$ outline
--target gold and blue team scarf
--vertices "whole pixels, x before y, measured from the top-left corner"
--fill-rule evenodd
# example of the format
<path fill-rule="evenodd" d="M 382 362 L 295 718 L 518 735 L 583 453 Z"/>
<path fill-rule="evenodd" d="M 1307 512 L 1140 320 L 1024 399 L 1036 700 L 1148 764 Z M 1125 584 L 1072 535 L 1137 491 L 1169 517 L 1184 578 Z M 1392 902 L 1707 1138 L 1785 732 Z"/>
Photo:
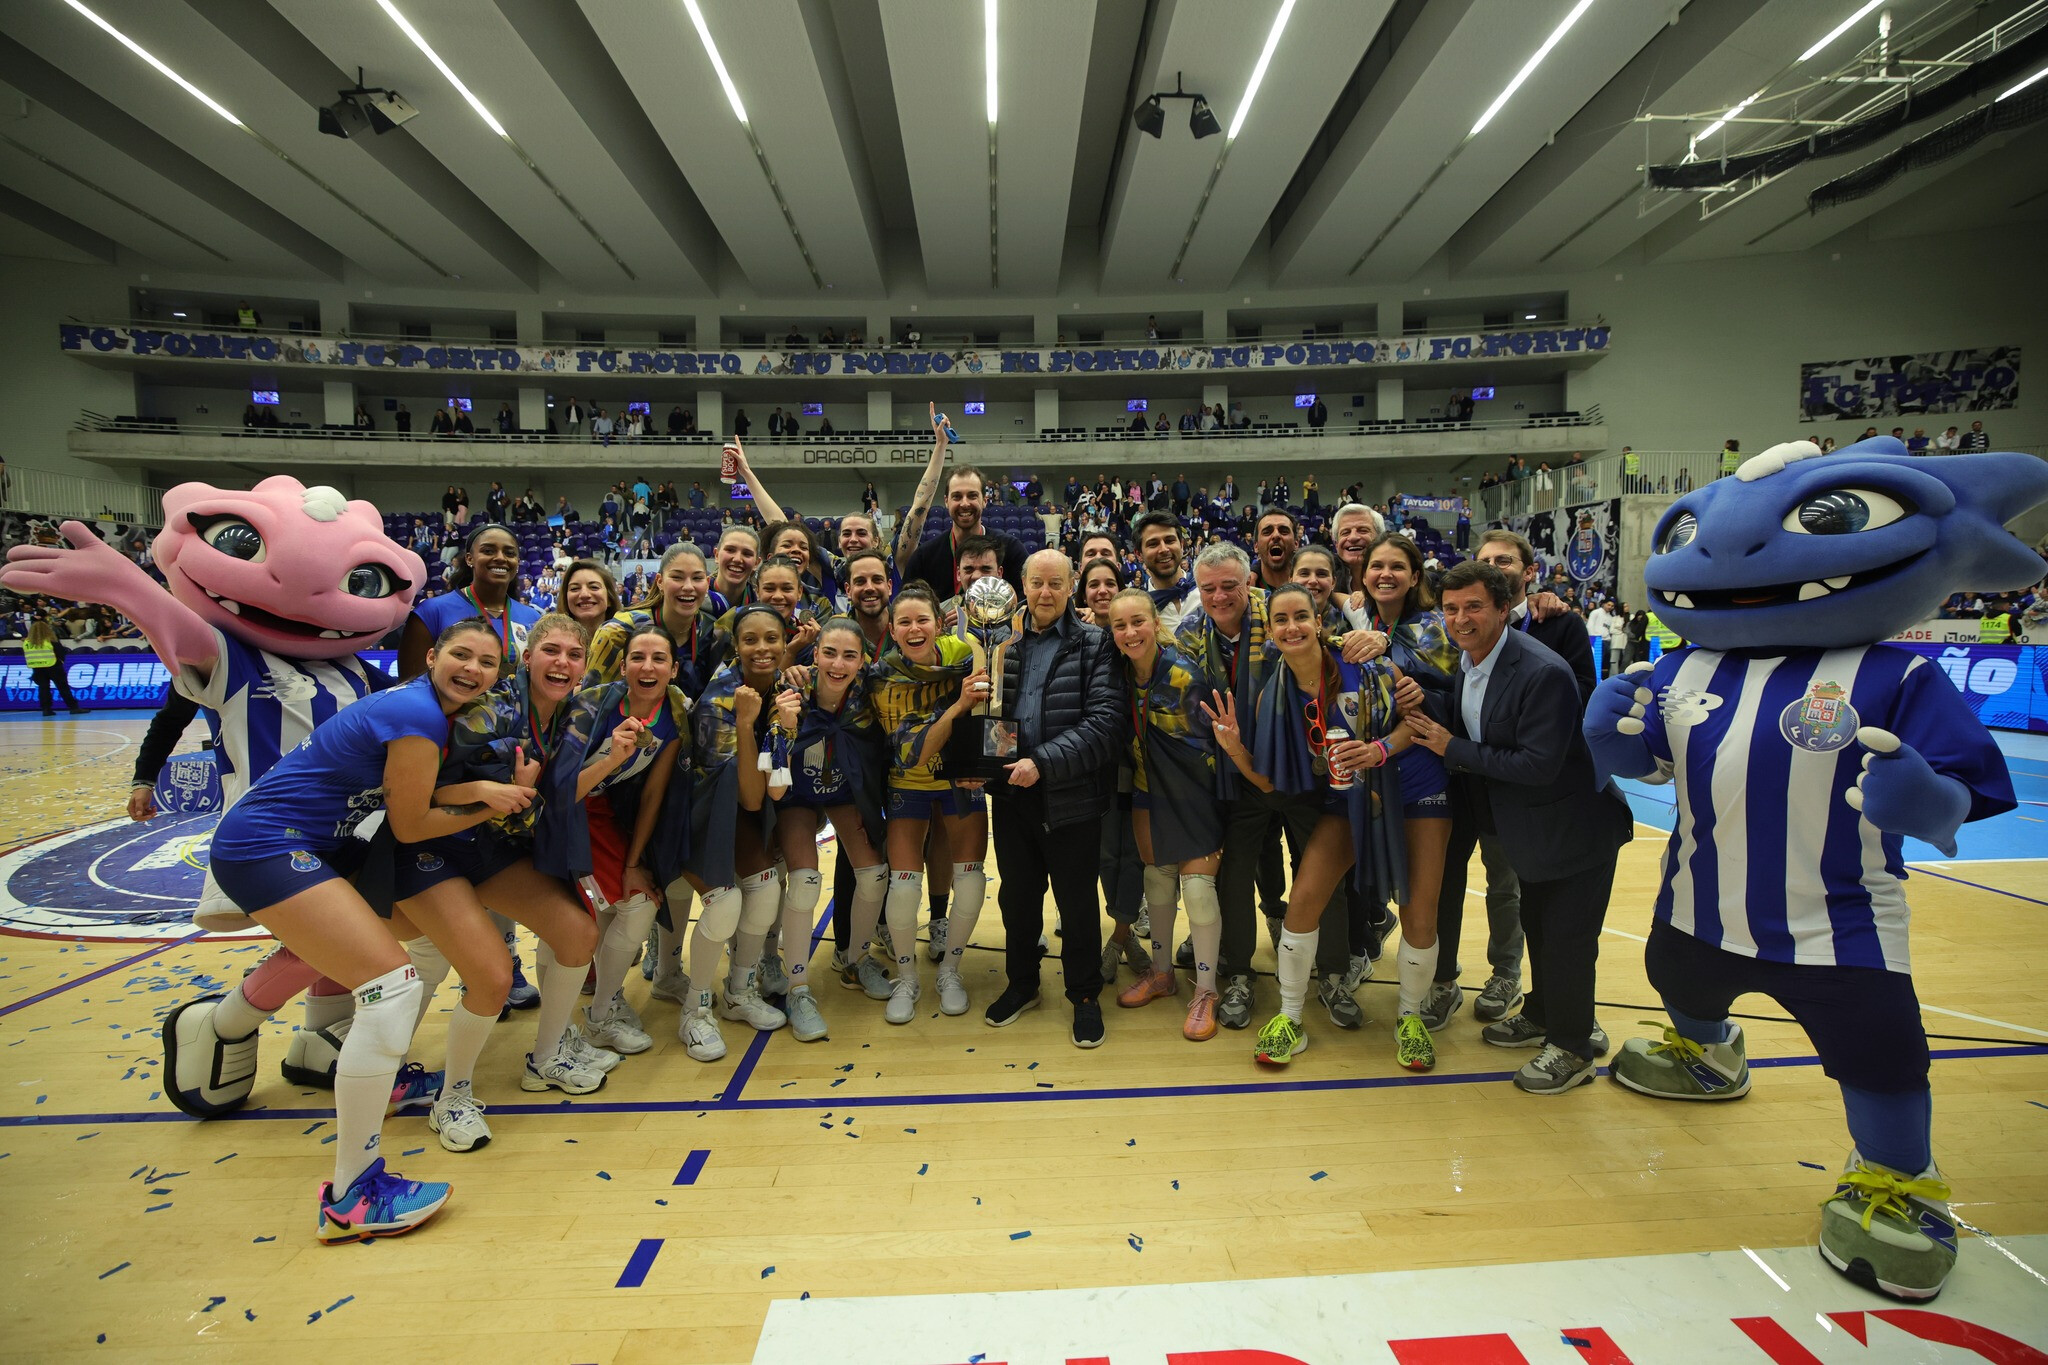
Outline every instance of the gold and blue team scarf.
<path fill-rule="evenodd" d="M 676 640 L 678 672 L 677 685 L 693 701 L 701 694 L 707 682 L 730 657 L 730 637 L 721 634 L 710 611 L 699 609 L 689 638 Z M 582 684 L 585 689 L 619 681 L 627 645 L 633 632 L 649 624 L 662 624 L 655 613 L 638 607 L 620 611 L 598 628 L 589 645 L 587 672 Z"/>
<path fill-rule="evenodd" d="M 672 684 L 649 729 L 663 742 L 681 746 L 645 856 L 658 884 L 666 886 L 684 871 L 689 850 L 692 773 L 690 700 L 680 687 Z M 570 699 L 568 729 L 584 755 L 582 768 L 603 762 L 608 752 L 611 732 L 627 717 L 629 686 L 624 680 L 583 689 Z M 613 776 L 600 789 L 610 805 L 615 826 L 630 839 L 636 823 L 647 776 L 646 769 L 622 778 Z"/>
<path fill-rule="evenodd" d="M 1211 696 L 1208 686 L 1191 664 L 1172 644 L 1162 642 L 1148 683 L 1141 688 L 1132 678 L 1127 689 L 1131 708 L 1133 776 L 1149 796 L 1154 859 L 1160 864 L 1176 864 L 1215 853 L 1222 847 L 1223 824 L 1216 786 L 1218 763 L 1208 718 L 1200 707 Z"/>
<path fill-rule="evenodd" d="M 937 759 L 926 765 L 917 762 L 926 731 L 957 695 L 962 682 L 973 669 L 973 650 L 966 640 L 945 633 L 934 638 L 940 661 L 933 665 L 912 664 L 892 644 L 877 662 L 867 667 L 871 703 L 890 748 L 889 780 L 896 785 L 911 786 L 926 782 L 942 788 L 944 780 L 937 776 Z"/>
<path fill-rule="evenodd" d="M 1174 632 L 1173 643 L 1208 689 L 1217 692 L 1230 691 L 1234 695 L 1241 728 L 1249 725 L 1260 685 L 1274 661 L 1268 658 L 1266 592 L 1254 585 L 1241 626 L 1239 639 L 1234 646 L 1223 638 L 1201 605 L 1189 611 Z M 1220 799 L 1236 799 L 1240 783 L 1233 764 L 1218 764 L 1216 787 Z"/>
<path fill-rule="evenodd" d="M 572 731 L 569 722 L 573 698 L 558 707 L 547 726 L 540 723 L 530 700 L 528 672 L 523 668 L 512 677 L 461 707 L 451 719 L 450 737 L 437 785 L 475 781 L 512 782 L 515 760 L 523 749 L 524 758 L 542 762 L 535 800 L 524 811 L 495 816 L 480 828 L 478 836 L 531 845 L 536 868 L 550 875 L 572 879 L 589 871 L 587 829 L 574 789 L 583 763 L 585 736 Z"/>
<path fill-rule="evenodd" d="M 744 681 L 736 662 L 722 667 L 707 685 L 692 712 L 693 765 L 690 802 L 690 841 L 686 856 L 687 867 L 712 888 L 735 885 L 734 858 L 736 838 L 742 813 L 739 796 L 737 757 L 739 730 L 733 707 L 735 693 Z M 754 738 L 758 752 L 768 752 L 766 737 L 773 714 L 772 685 L 755 722 Z M 744 819 L 758 819 L 763 846 L 773 848 L 774 803 L 764 799 L 760 813 L 744 812 Z"/>
<path fill-rule="evenodd" d="M 822 760 L 815 778 L 830 788 L 844 789 L 872 839 L 879 836 L 883 821 L 883 791 L 888 769 L 887 748 L 870 699 L 870 680 L 865 669 L 855 673 L 837 709 L 823 706 L 817 698 L 818 676 L 815 669 L 800 693 L 804 707 L 791 745 L 796 763 L 805 764 L 815 750 Z M 799 769 L 798 778 L 811 781 L 806 769 Z"/>

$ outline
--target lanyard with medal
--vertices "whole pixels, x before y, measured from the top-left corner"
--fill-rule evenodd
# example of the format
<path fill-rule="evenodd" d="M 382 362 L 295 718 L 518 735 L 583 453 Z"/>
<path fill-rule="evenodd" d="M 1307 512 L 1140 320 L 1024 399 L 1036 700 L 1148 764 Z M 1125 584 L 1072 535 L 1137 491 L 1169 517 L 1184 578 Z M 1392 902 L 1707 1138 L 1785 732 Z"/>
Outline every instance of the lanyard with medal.
<path fill-rule="evenodd" d="M 512 647 L 509 599 L 504 610 L 495 613 L 482 605 L 472 585 L 460 590 L 461 595 L 471 604 L 477 615 L 486 621 L 501 640 L 501 671 L 510 667 L 512 660 Z"/>

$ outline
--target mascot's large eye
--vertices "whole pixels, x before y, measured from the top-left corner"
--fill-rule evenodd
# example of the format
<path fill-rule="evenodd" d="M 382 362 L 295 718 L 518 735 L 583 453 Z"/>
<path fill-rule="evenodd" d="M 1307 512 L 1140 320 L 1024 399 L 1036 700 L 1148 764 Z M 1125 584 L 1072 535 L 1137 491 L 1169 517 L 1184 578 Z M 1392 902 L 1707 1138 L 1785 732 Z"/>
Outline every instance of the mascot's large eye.
<path fill-rule="evenodd" d="M 1799 534 L 1836 535 L 1877 529 L 1898 521 L 1911 514 L 1911 508 L 1889 495 L 1869 489 L 1844 488 L 1826 491 L 1804 501 L 1782 520 L 1786 530 Z"/>
<path fill-rule="evenodd" d="M 389 570 L 380 565 L 364 564 L 351 569 L 341 582 L 341 590 L 351 596 L 370 599 L 379 599 L 391 596 L 397 589 L 397 580 Z"/>
<path fill-rule="evenodd" d="M 1658 553 L 1668 553 L 1677 550 L 1695 540 L 1698 530 L 1697 518 L 1690 511 L 1680 515 L 1666 531 L 1658 548 Z"/>
<path fill-rule="evenodd" d="M 224 555 L 253 563 L 264 562 L 266 550 L 260 533 L 247 521 L 232 515 L 195 518 L 194 525 L 202 541 Z"/>

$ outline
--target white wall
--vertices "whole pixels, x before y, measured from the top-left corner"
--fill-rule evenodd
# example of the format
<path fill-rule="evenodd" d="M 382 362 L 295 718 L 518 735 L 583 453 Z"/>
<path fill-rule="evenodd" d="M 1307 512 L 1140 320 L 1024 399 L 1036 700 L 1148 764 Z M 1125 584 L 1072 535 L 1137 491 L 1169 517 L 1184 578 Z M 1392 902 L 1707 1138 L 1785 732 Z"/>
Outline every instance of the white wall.
<path fill-rule="evenodd" d="M 95 477 L 109 477 L 110 470 L 67 453 L 65 434 L 85 408 L 110 416 L 135 415 L 135 379 L 125 371 L 102 368 L 58 349 L 59 323 L 125 318 L 130 274 L 109 267 L 76 265 L 45 260 L 0 259 L 0 388 L 7 396 L 8 458 L 11 464 Z"/>

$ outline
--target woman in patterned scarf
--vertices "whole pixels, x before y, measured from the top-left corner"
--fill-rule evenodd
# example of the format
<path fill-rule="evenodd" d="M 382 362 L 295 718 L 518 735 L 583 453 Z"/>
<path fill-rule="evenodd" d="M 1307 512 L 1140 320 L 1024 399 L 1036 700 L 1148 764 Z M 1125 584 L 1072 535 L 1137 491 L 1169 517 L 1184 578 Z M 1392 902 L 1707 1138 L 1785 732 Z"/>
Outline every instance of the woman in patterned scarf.
<path fill-rule="evenodd" d="M 815 596 L 807 596 L 799 564 L 789 557 L 777 555 L 766 559 L 757 570 L 749 591 L 747 604 L 759 604 L 773 607 L 784 624 L 786 637 L 782 667 L 808 666 L 821 619 L 837 614 L 835 609 Z M 738 606 L 719 621 L 719 628 L 729 636 L 738 611 Z"/>

